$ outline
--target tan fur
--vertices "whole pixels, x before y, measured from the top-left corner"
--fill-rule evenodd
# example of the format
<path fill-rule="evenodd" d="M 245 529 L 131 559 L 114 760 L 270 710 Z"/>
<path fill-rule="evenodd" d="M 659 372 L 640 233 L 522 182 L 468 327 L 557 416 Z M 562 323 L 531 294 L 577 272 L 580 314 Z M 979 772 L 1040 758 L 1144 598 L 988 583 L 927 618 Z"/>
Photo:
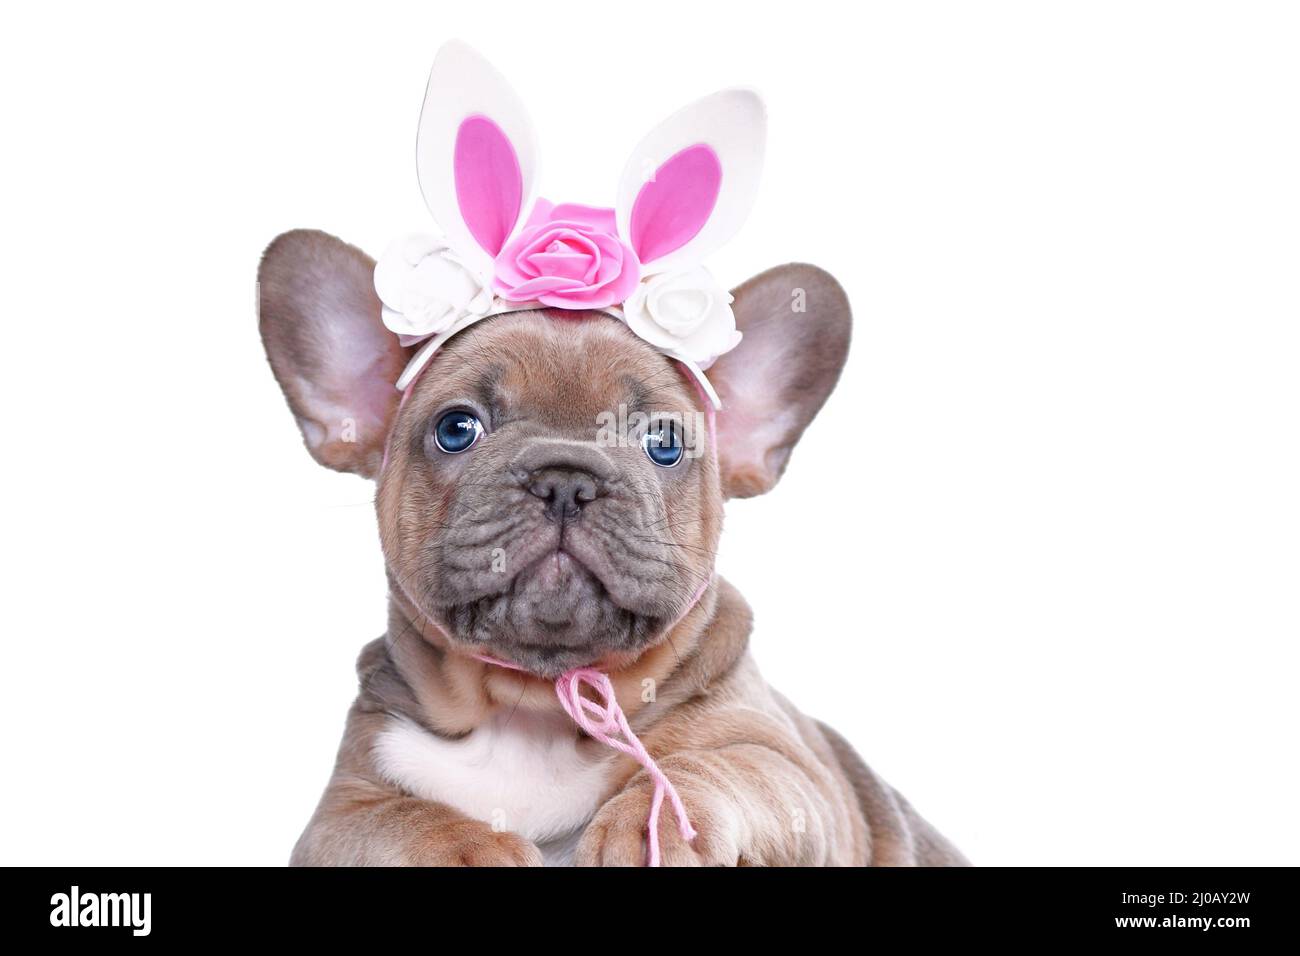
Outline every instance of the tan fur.
<path fill-rule="evenodd" d="M 847 349 L 848 305 L 834 279 L 808 266 L 768 272 L 737 291 L 737 315 L 753 321 L 744 327 L 753 363 L 763 366 L 762 341 L 785 335 L 781 306 L 792 287 L 804 288 L 823 328 L 810 355 L 784 369 L 769 358 L 765 378 L 728 356 L 716 366 L 716 382 L 730 404 L 718 419 L 718 452 L 693 460 L 687 469 L 643 482 L 633 469 L 620 473 L 651 514 L 662 513 L 646 547 L 659 548 L 673 570 L 662 584 L 674 607 L 691 608 L 670 632 L 632 650 L 609 652 L 595 662 L 609 673 L 633 727 L 677 787 L 700 836 L 690 846 L 679 837 L 666 807 L 659 830 L 667 865 L 909 865 L 965 862 L 895 791 L 877 779 L 840 736 L 802 714 L 765 683 L 747 649 L 752 621 L 748 605 L 730 584 L 716 577 L 693 607 L 688 602 L 697 582 L 710 581 L 725 497 L 766 491 L 785 468 L 791 447 L 832 388 Z M 430 421 L 489 381 L 504 418 L 557 438 L 590 444 L 596 416 L 634 395 L 662 410 L 698 412 L 701 401 L 682 372 L 615 321 L 524 313 L 491 319 L 453 339 L 423 376 L 388 428 L 388 463 L 380 472 L 381 445 L 361 449 L 345 467 L 378 473 L 377 513 L 390 586 L 388 633 L 366 647 L 357 663 L 360 683 L 330 784 L 292 855 L 294 864 L 538 865 L 542 854 L 527 840 L 440 804 L 421 800 L 388 781 L 376 763 L 376 740 L 395 714 L 444 739 L 460 739 L 499 714 L 560 710 L 551 681 L 480 663 L 471 654 L 494 651 L 456 636 L 439 604 L 432 558 L 460 510 L 477 505 L 464 477 L 470 460 L 431 460 L 424 444 Z M 574 861 L 582 865 L 641 865 L 652 782 L 629 757 L 604 762 L 599 808 L 581 833 Z M 264 329 L 273 365 L 301 421 L 315 414 L 300 385 L 320 373 L 298 353 L 301 330 Z M 509 471 L 514 444 L 484 442 L 475 463 L 478 485 Z M 638 525 L 605 533 L 606 549 L 650 538 Z M 271 302 L 265 314 L 298 316 L 301 309 Z M 344 451 L 334 450 L 313 453 L 335 467 Z M 598 742 L 581 739 L 582 752 L 605 754 Z M 364 309 L 355 334 L 372 339 Z M 312 248 L 312 263 L 328 255 Z M 513 547 L 527 551 L 530 535 Z"/>

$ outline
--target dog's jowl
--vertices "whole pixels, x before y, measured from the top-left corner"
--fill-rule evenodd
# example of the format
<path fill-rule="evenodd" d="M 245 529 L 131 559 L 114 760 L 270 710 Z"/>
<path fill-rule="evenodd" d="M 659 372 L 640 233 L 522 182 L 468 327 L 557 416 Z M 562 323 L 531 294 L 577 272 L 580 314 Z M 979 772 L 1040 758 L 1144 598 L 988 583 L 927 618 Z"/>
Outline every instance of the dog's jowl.
<path fill-rule="evenodd" d="M 291 857 L 296 864 L 578 865 L 902 865 L 963 863 L 963 859 L 832 730 L 800 712 L 766 682 L 747 649 L 753 621 L 745 600 L 713 569 L 726 499 L 764 494 L 778 483 L 798 439 L 831 393 L 848 353 L 851 310 L 838 282 L 813 265 L 781 265 L 727 292 L 702 265 L 704 257 L 734 234 L 753 200 L 765 133 L 762 105 L 752 93 L 732 90 L 697 102 L 658 126 L 633 152 L 609 208 L 535 200 L 536 147 L 526 112 L 498 74 L 464 46 L 450 44 L 436 60 L 418 133 L 419 185 L 444 235 L 405 237 L 376 262 L 320 231 L 292 231 L 271 242 L 260 267 L 260 326 L 267 354 L 310 452 L 320 463 L 376 481 L 376 509 L 389 586 L 387 633 L 364 647 L 357 663 L 360 683 L 331 780 Z"/>

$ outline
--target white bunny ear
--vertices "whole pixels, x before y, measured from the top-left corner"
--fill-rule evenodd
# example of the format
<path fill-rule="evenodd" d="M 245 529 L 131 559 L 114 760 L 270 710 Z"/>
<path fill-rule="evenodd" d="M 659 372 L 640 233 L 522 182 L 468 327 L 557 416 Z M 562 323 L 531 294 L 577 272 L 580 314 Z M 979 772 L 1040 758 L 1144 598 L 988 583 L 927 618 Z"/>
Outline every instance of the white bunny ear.
<path fill-rule="evenodd" d="M 616 207 L 618 230 L 639 256 L 645 275 L 693 266 L 736 234 L 753 205 L 761 173 L 766 135 L 766 113 L 761 99 L 753 90 L 723 90 L 685 107 L 651 131 L 631 154 L 620 181 Z"/>
<path fill-rule="evenodd" d="M 417 139 L 417 175 L 426 204 L 453 247 L 478 273 L 491 275 L 492 261 L 522 216 L 533 193 L 537 171 L 537 148 L 535 132 L 522 102 L 500 74 L 474 50 L 457 40 L 444 44 L 435 57 L 420 118 Z"/>

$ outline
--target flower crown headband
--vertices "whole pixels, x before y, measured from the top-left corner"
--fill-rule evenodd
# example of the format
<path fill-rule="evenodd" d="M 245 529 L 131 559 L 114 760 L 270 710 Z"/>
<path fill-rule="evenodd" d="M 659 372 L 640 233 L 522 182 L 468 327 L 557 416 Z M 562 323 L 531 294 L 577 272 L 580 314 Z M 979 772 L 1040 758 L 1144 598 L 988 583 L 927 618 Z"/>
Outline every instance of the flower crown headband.
<path fill-rule="evenodd" d="M 614 209 L 536 200 L 525 219 L 537 183 L 537 140 L 522 102 L 496 70 L 468 46 L 452 40 L 439 50 L 433 65 L 420 118 L 417 140 L 417 172 L 425 203 L 445 235 L 412 234 L 394 241 L 377 263 L 374 278 L 385 324 L 406 346 L 424 342 L 395 384 L 404 392 L 451 336 L 492 315 L 537 308 L 601 311 L 625 323 L 639 337 L 689 370 L 716 410 L 722 404 L 704 373 L 714 360 L 740 343 L 729 295 L 702 266 L 702 260 L 736 234 L 754 202 L 762 164 L 767 119 L 761 100 L 752 90 L 724 90 L 693 103 L 654 128 L 633 151 L 622 173 Z"/>

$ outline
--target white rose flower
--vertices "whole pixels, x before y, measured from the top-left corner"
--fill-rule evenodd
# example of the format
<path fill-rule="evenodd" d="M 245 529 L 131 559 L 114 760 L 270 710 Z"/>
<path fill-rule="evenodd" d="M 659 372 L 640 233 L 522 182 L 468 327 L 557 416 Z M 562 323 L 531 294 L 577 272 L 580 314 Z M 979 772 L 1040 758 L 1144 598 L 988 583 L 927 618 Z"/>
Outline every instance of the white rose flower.
<path fill-rule="evenodd" d="M 443 238 L 414 233 L 392 242 L 376 265 L 374 276 L 375 289 L 383 305 L 382 318 L 384 325 L 406 341 L 424 338 L 447 330 L 460 318 L 486 315 L 492 304 L 492 294 L 485 280 L 465 265 Z"/>
<path fill-rule="evenodd" d="M 715 359 L 735 347 L 741 339 L 731 307 L 732 295 L 720 287 L 705 268 L 697 267 L 689 270 L 655 275 L 642 282 L 622 307 L 626 322 L 637 335 L 654 346 L 688 359 L 705 369 Z"/>

